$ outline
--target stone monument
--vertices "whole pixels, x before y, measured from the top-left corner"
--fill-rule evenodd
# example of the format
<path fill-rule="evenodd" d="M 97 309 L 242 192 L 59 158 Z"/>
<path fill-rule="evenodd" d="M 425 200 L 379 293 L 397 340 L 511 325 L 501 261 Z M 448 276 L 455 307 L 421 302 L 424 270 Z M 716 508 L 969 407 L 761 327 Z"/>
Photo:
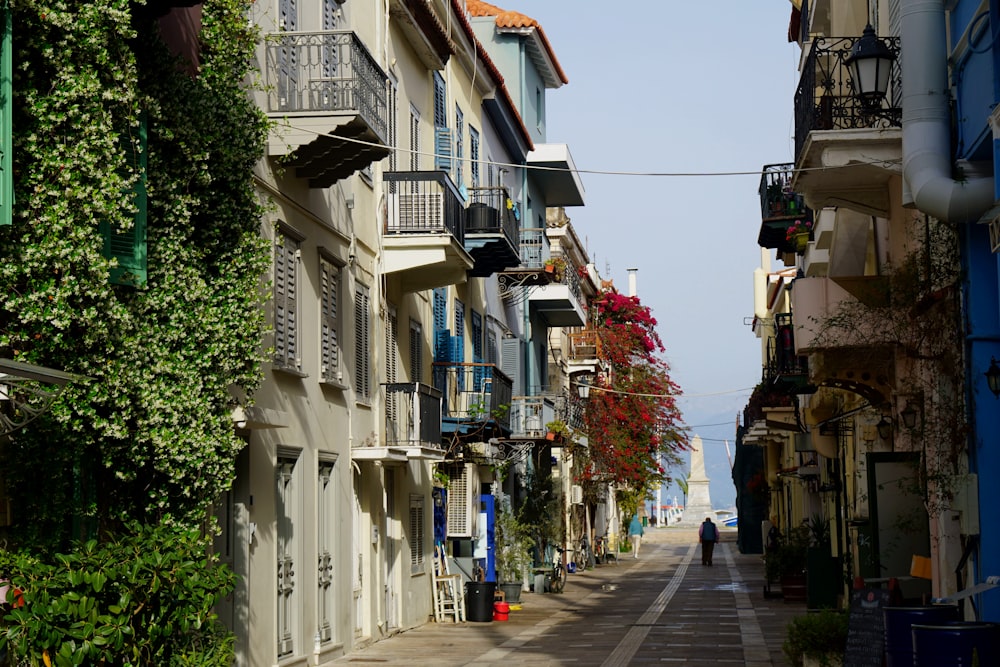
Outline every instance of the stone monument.
<path fill-rule="evenodd" d="M 705 471 L 704 455 L 701 437 L 696 435 L 692 439 L 691 459 L 690 470 L 687 481 L 687 499 L 680 524 L 686 526 L 696 526 L 701 524 L 707 515 L 715 516 L 710 498 L 709 481 Z"/>

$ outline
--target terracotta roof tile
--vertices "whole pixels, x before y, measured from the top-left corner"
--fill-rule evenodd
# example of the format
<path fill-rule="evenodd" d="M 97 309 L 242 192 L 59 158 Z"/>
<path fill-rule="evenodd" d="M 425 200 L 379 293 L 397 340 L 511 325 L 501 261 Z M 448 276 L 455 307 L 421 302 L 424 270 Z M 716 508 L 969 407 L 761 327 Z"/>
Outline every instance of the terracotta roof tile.
<path fill-rule="evenodd" d="M 536 30 L 552 62 L 558 76 L 563 83 L 568 83 L 568 79 L 559 62 L 552 47 L 539 22 L 532 18 L 518 12 L 505 10 L 481 0 L 467 0 L 467 10 L 472 17 L 496 17 L 495 21 L 498 28 L 532 28 Z"/>

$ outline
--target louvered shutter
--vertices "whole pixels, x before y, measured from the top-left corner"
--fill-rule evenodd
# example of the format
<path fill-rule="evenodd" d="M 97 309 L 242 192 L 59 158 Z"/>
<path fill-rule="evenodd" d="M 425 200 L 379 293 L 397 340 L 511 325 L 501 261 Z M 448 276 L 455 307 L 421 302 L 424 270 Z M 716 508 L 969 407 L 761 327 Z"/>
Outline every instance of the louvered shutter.
<path fill-rule="evenodd" d="M 515 396 L 524 396 L 521 379 L 521 369 L 523 354 L 523 346 L 520 340 L 516 338 L 504 338 L 501 344 L 501 371 L 512 380 L 512 394 Z"/>
<path fill-rule="evenodd" d="M 409 506 L 411 573 L 419 573 L 423 570 L 425 554 L 424 546 L 425 536 L 424 497 L 411 494 Z"/>
<path fill-rule="evenodd" d="M 320 259 L 321 298 L 321 376 L 328 381 L 335 382 L 339 380 L 340 373 L 339 364 L 338 316 L 339 298 L 339 268 L 327 260 Z"/>
<path fill-rule="evenodd" d="M 409 328 L 410 379 L 412 382 L 423 383 L 422 338 L 422 328 L 419 322 L 411 320 Z"/>
<path fill-rule="evenodd" d="M 471 519 L 471 495 L 474 485 L 469 465 L 463 464 L 458 464 L 448 467 L 449 481 L 447 503 L 447 513 L 448 535 L 458 537 L 471 537 L 473 525 Z"/>
<path fill-rule="evenodd" d="M 147 170 L 148 122 L 145 114 L 141 114 L 137 129 L 130 128 L 122 137 L 122 147 L 125 157 L 124 177 L 133 181 L 131 204 L 133 210 L 132 223 L 127 229 L 121 229 L 106 220 L 99 225 L 104 241 L 103 255 L 110 260 L 116 260 L 117 265 L 110 270 L 111 283 L 138 287 L 145 286 L 147 278 L 146 235 L 147 219 L 147 197 L 146 186 Z"/>
<path fill-rule="evenodd" d="M 435 128 L 435 169 L 442 171 L 451 172 L 453 165 L 453 135 L 451 130 L 446 127 Z"/>
<path fill-rule="evenodd" d="M 279 232 L 276 238 L 273 293 L 275 342 L 274 347 L 274 363 L 281 368 L 299 369 L 299 361 L 297 351 L 297 266 L 299 259 L 299 251 L 298 242 L 288 235 Z"/>
<path fill-rule="evenodd" d="M 385 336 L 385 356 L 386 360 L 385 377 L 386 383 L 393 384 L 397 382 L 398 362 L 399 351 L 398 346 L 398 334 L 397 330 L 398 322 L 397 312 L 395 306 L 389 306 L 387 316 Z M 398 420 L 399 412 L 400 396 L 398 392 L 393 391 L 386 394 L 386 418 L 395 424 Z"/>
<path fill-rule="evenodd" d="M 359 286 L 355 293 L 355 370 L 356 374 L 355 383 L 355 392 L 358 397 L 367 400 L 371 396 L 370 359 L 370 333 L 369 310 L 369 296 L 367 287 Z"/>

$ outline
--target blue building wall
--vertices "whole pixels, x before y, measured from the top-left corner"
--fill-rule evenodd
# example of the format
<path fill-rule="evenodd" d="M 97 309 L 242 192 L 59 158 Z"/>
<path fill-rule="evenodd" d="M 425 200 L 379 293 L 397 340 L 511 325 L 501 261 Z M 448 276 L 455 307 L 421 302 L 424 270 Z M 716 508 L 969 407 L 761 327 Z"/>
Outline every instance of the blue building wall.
<path fill-rule="evenodd" d="M 969 448 L 970 468 L 979 478 L 980 550 L 973 562 L 974 571 L 963 586 L 970 586 L 1000 572 L 1000 525 L 991 519 L 1000 501 L 1000 486 L 993 481 L 1000 470 L 1000 405 L 987 387 L 984 373 L 993 357 L 1000 357 L 1000 290 L 998 286 L 998 255 L 991 253 L 988 226 L 971 222 L 960 230 L 962 247 L 961 258 L 965 281 L 963 287 L 965 318 L 967 397 L 971 430 Z M 974 0 L 958 0 L 950 15 L 951 46 L 953 53 L 952 83 L 955 94 L 955 157 L 976 162 L 993 163 L 995 197 L 1000 198 L 1000 176 L 995 168 L 1000 162 L 1000 147 L 993 140 L 988 120 L 1000 92 L 997 38 L 1000 34 L 1000 0 L 991 0 L 988 12 L 978 13 L 980 3 Z M 1000 621 L 1000 591 L 987 591 L 977 600 L 981 620 Z"/>

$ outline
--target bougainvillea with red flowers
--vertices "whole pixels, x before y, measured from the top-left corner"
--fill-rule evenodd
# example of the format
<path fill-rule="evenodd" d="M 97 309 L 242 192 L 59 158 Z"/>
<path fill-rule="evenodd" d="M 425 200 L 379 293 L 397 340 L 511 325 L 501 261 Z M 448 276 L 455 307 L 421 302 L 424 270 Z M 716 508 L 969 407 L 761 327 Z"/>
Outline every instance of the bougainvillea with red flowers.
<path fill-rule="evenodd" d="M 602 356 L 609 369 L 593 381 L 586 412 L 589 452 L 589 459 L 580 476 L 582 482 L 595 481 L 609 482 L 640 495 L 653 488 L 663 479 L 665 472 L 660 460 L 677 461 L 679 453 L 688 447 L 676 401 L 681 389 L 670 379 L 669 364 L 660 356 L 665 348 L 656 330 L 657 321 L 638 298 L 620 294 L 612 288 L 601 293 L 593 303 L 592 323 L 600 340 Z"/>

